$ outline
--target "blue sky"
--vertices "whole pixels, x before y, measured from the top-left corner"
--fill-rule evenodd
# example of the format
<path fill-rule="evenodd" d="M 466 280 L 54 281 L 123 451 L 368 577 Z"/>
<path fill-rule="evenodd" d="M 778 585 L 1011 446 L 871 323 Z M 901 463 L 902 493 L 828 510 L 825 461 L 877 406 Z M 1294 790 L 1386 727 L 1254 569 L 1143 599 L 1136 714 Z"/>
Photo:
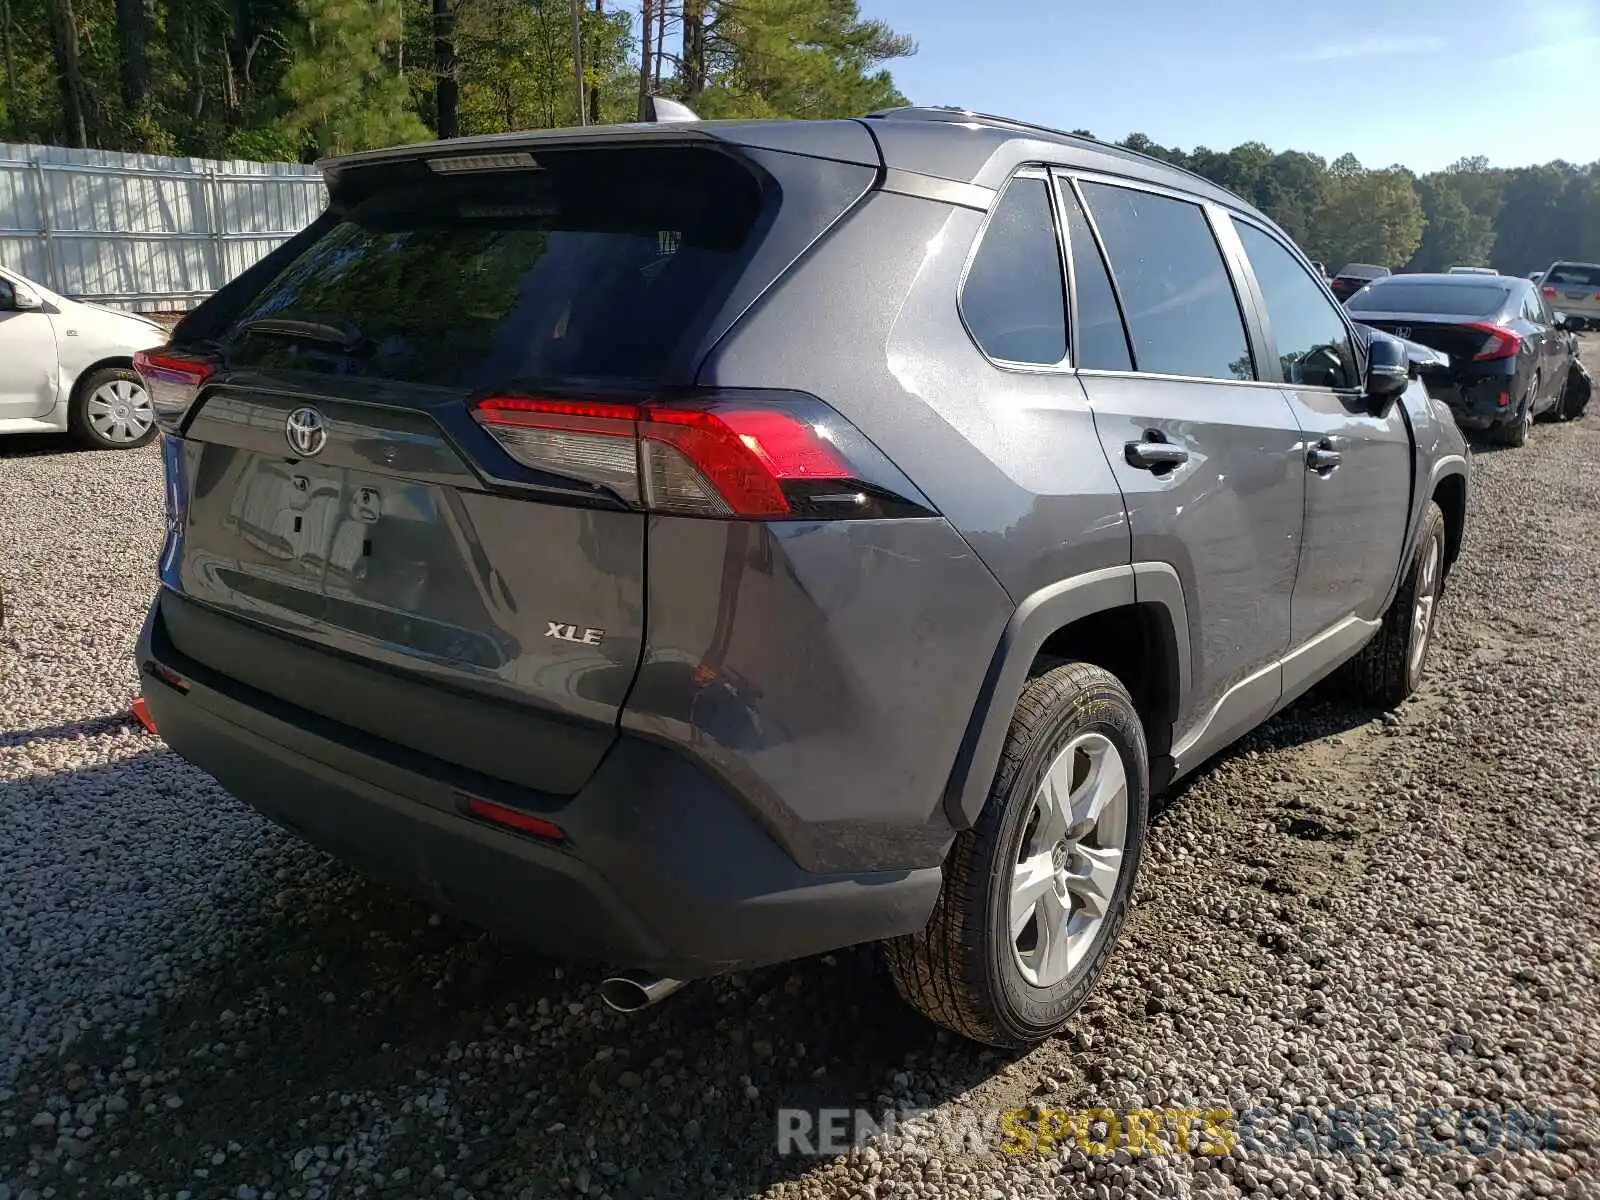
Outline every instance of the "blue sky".
<path fill-rule="evenodd" d="M 1117 139 L 1139 130 L 1161 144 L 1224 149 L 1252 140 L 1333 157 L 1350 150 L 1369 168 L 1401 162 L 1421 172 L 1442 167 L 1463 156 L 1483 153 L 1494 165 L 1513 166 L 1562 158 L 1581 163 L 1600 159 L 1600 0 L 1341 0 L 954 0 L 861 0 L 862 12 L 918 39 L 920 53 L 891 67 L 900 89 L 915 103 L 957 105 Z"/>

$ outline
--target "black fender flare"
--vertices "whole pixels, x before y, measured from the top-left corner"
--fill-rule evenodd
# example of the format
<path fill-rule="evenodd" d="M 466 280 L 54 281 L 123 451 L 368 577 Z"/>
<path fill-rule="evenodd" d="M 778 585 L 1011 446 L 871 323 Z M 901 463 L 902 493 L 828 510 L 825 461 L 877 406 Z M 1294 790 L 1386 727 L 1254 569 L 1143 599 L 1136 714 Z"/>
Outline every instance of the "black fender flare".
<path fill-rule="evenodd" d="M 1160 714 L 1165 736 L 1152 746 L 1152 758 L 1164 760 L 1170 747 L 1171 729 L 1188 696 L 1191 667 L 1189 629 L 1183 589 L 1178 573 L 1166 563 L 1140 563 L 1107 567 L 1059 581 L 1026 597 L 1017 607 L 1000 638 L 949 777 L 944 798 L 946 817 L 957 831 L 972 828 L 981 813 L 995 775 L 1018 698 L 1044 643 L 1058 630 L 1097 613 L 1135 606 L 1147 608 L 1161 637 L 1168 639 L 1163 660 L 1171 665 L 1170 678 L 1162 682 L 1168 711 Z M 1157 762 L 1152 764 L 1152 781 L 1164 778 Z"/>

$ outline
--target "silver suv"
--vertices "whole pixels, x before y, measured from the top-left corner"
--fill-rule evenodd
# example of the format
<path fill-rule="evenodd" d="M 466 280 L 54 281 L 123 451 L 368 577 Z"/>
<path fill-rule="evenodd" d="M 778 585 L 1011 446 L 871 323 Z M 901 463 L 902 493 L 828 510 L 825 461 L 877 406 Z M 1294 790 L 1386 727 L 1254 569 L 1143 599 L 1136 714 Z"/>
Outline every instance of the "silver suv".
<path fill-rule="evenodd" d="M 150 710 L 169 744 L 269 816 L 348 860 L 544 949 L 618 964 L 602 991 L 616 1007 L 639 1008 L 693 978 L 879 940 L 905 998 L 950 1029 L 996 1045 L 1027 1045 L 1057 1030 L 1088 992 L 1117 938 L 1140 861 L 1150 798 L 1335 671 L 1369 702 L 1392 707 L 1419 685 L 1441 590 L 1462 540 L 1469 464 L 1456 424 L 1411 376 L 1403 343 L 1356 326 L 1288 237 L 1237 197 L 1167 164 L 1082 138 L 966 112 L 908 108 L 858 120 L 595 127 L 401 147 L 326 163 L 331 208 L 318 222 L 199 308 L 139 364 L 165 435 L 169 531 L 138 660 Z"/>
<path fill-rule="evenodd" d="M 1569 328 L 1580 330 L 1600 327 L 1600 264 L 1565 261 L 1558 261 L 1543 272 L 1539 281 L 1542 293 L 1551 308 L 1563 311 L 1567 315 Z"/>

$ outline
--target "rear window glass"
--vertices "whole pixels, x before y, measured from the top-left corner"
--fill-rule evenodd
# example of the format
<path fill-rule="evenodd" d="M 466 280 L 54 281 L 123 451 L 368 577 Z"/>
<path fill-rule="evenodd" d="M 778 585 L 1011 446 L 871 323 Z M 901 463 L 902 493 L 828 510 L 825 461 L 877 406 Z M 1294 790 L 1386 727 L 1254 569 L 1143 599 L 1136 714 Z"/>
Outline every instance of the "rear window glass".
<path fill-rule="evenodd" d="M 1580 264 L 1558 264 L 1549 271 L 1543 282 L 1550 285 L 1568 284 L 1600 289 L 1600 266 Z"/>
<path fill-rule="evenodd" d="M 583 379 L 651 380 L 658 376 L 697 318 L 727 294 L 747 257 L 764 200 L 760 182 L 740 165 L 714 152 L 650 147 L 622 152 L 557 152 L 541 158 L 541 169 L 491 176 L 441 176 L 384 190 L 351 209 L 244 307 L 227 337 L 230 363 L 476 389 L 524 380 Z"/>
<path fill-rule="evenodd" d="M 1417 313 L 1468 316 L 1483 316 L 1498 312 L 1505 304 L 1510 292 L 1504 286 L 1464 283 L 1413 283 L 1396 281 L 1375 283 L 1352 298 L 1347 306 L 1351 311 Z"/>

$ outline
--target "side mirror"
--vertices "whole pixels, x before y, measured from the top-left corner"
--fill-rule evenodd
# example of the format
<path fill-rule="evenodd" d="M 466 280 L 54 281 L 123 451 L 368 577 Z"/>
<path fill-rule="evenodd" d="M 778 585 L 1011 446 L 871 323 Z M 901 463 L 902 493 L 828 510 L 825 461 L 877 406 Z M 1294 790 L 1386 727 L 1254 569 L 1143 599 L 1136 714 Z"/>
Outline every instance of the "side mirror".
<path fill-rule="evenodd" d="M 1553 326 L 1558 330 L 1565 330 L 1569 328 L 1569 323 L 1568 314 L 1558 311 L 1553 313 Z"/>
<path fill-rule="evenodd" d="M 1401 341 L 1375 332 L 1370 339 L 1368 347 L 1368 361 L 1365 389 L 1367 397 L 1372 401 L 1374 410 L 1381 413 L 1407 389 L 1410 381 L 1410 362 L 1406 347 Z"/>
<path fill-rule="evenodd" d="M 25 284 L 19 283 L 14 285 L 8 280 L 0 279 L 0 309 L 15 311 L 33 311 L 43 308 L 43 300 L 39 295 Z"/>

